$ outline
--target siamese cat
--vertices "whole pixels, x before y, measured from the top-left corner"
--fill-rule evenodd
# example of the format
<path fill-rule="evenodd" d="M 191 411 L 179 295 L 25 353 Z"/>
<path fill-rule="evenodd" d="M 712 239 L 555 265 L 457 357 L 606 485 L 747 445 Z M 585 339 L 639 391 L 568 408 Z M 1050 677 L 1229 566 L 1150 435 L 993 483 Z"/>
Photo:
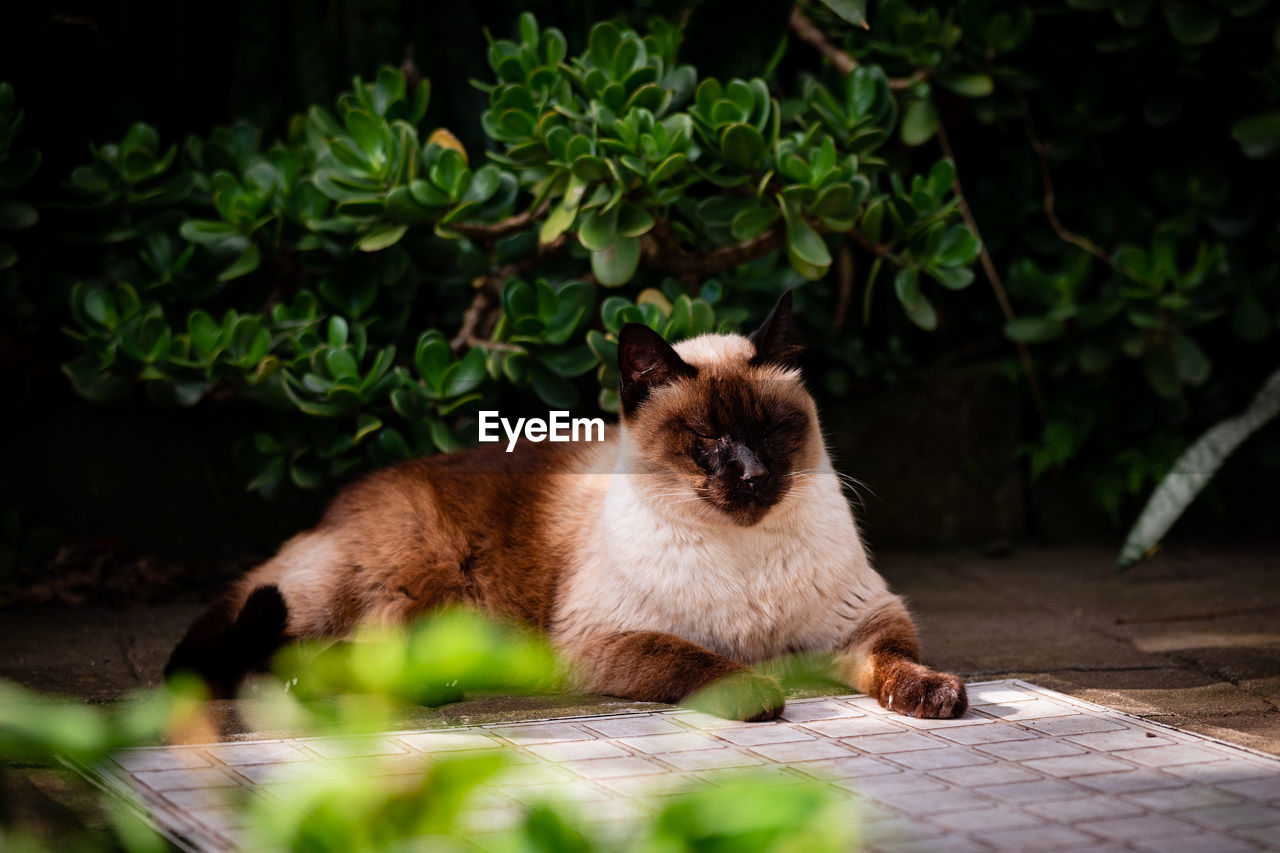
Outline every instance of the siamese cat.
<path fill-rule="evenodd" d="M 218 694 L 230 694 L 243 676 L 290 639 L 349 636 L 362 622 L 401 625 L 453 602 L 476 606 L 500 618 L 538 626 L 574 665 L 575 689 L 645 701 L 690 704 L 726 717 L 754 721 L 777 718 L 785 706 L 780 684 L 750 666 L 790 652 L 834 652 L 835 677 L 878 699 L 888 709 L 919 717 L 959 717 L 968 705 L 962 679 L 921 665 L 916 629 L 901 599 L 872 568 L 823 440 L 814 401 L 801 380 L 788 291 L 760 327 L 748 336 L 709 334 L 671 345 L 643 324 L 628 324 L 618 338 L 621 420 L 601 442 L 519 443 L 511 454 L 501 444 L 405 462 L 368 475 L 339 492 L 317 527 L 289 539 L 274 557 L 252 571 L 194 624 L 174 652 L 166 671 L 193 670 Z M 702 690 L 727 678 L 734 689 Z"/>

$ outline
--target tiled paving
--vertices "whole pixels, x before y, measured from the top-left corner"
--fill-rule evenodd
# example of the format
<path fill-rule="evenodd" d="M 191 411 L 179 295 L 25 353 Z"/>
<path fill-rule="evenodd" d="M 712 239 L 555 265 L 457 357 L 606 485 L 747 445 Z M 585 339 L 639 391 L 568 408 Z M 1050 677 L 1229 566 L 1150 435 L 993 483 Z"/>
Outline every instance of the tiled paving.
<path fill-rule="evenodd" d="M 580 804 L 585 818 L 621 832 L 661 807 L 664 795 L 697 782 L 715 783 L 747 769 L 766 772 L 774 785 L 814 779 L 849 796 L 865 848 L 878 851 L 1091 850 L 1184 851 L 1280 850 L 1280 760 L 1139 719 L 1019 681 L 970 684 L 971 710 L 960 720 L 926 721 L 889 714 L 864 695 L 792 701 L 782 721 L 760 724 L 729 722 L 686 710 L 663 710 L 608 716 L 388 734 L 375 741 L 313 738 L 130 750 L 118 754 L 113 765 L 99 770 L 103 782 L 144 809 L 171 840 L 184 849 L 223 850 L 235 848 L 243 814 L 227 807 L 231 791 L 274 799 L 283 786 L 327 772 L 372 778 L 414 773 L 436 756 L 507 747 L 512 766 L 471 804 L 470 825 L 492 831 L 518 819 L 526 805 L 546 797 Z"/>

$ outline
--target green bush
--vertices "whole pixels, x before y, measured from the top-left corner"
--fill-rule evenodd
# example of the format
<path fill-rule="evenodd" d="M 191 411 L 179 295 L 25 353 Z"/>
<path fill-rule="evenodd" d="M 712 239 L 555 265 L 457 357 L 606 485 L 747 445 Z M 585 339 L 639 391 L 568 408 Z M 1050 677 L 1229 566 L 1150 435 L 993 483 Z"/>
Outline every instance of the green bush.
<path fill-rule="evenodd" d="M 680 31 L 658 22 L 647 36 L 609 22 L 593 27 L 586 50 L 571 58 L 563 35 L 522 16 L 518 41 L 491 40 L 488 59 L 495 75 L 481 123 L 495 147 L 480 166 L 447 130 L 419 131 L 430 88 L 388 67 L 338 99 L 336 114 L 317 106 L 291 121 L 288 136 L 267 146 L 245 122 L 175 145 L 139 123 L 117 144 L 101 145 L 70 179 L 105 250 L 104 277 L 76 283 L 69 299 L 82 354 L 63 368 L 81 395 L 96 402 L 120 399 L 140 385 L 153 402 L 191 406 L 206 398 L 250 400 L 274 410 L 242 450 L 256 489 L 271 490 L 284 479 L 308 488 L 363 464 L 381 464 L 468 443 L 468 416 L 479 404 L 529 393 L 555 409 L 579 406 L 589 373 L 600 408 L 616 412 L 616 334 L 624 322 L 645 322 L 671 339 L 732 327 L 747 314 L 726 291 L 825 277 L 840 235 L 856 230 L 897 270 L 895 292 L 913 323 L 931 329 L 937 321 L 920 273 L 950 289 L 967 287 L 979 244 L 955 219 L 951 163 L 941 160 L 925 175 L 908 180 L 875 154 L 893 130 L 897 109 L 884 73 L 863 68 L 831 90 L 815 80 L 805 86 L 814 108 L 785 111 L 763 80 L 699 80 L 694 68 L 675 61 Z M 783 249 L 790 270 L 774 268 Z"/>
<path fill-rule="evenodd" d="M 1280 318 L 1280 289 L 1275 258 L 1280 245 L 1280 197 L 1268 190 L 1280 177 L 1280 36 L 1272 4 L 1263 2 L 1149 3 L 1120 0 L 1075 0 L 1021 4 L 962 2 L 953 6 L 888 1 L 858 5 L 875 26 L 850 28 L 816 4 L 810 11 L 821 28 L 863 67 L 880 65 L 904 84 L 902 141 L 915 145 L 936 135 L 941 150 L 955 154 L 973 212 L 1013 310 L 1002 319 L 973 312 L 974 332 L 998 323 L 1007 339 L 1029 349 L 1042 390 L 1040 436 L 1024 448 L 1033 480 L 1065 466 L 1116 521 L 1129 501 L 1157 480 L 1204 427 L 1240 410 L 1280 360 L 1275 331 Z M 1256 460 L 1275 468 L 1280 458 L 1274 432 L 1269 443 L 1258 443 Z"/>
<path fill-rule="evenodd" d="M 1239 409 L 1277 361 L 1277 199 L 1280 79 L 1274 15 L 1257 0 L 1155 4 L 1114 1 L 805 3 L 780 39 L 773 16 L 726 15 L 727 4 L 703 1 L 672 24 L 654 19 L 643 33 L 618 21 L 595 24 L 583 46 L 523 15 L 509 39 L 489 38 L 485 109 L 478 122 L 487 150 L 466 150 L 447 129 L 426 130 L 430 86 L 389 67 L 337 99 L 336 110 L 313 105 L 274 142 L 244 121 L 177 144 L 141 123 L 69 175 L 79 211 L 65 214 L 93 259 L 68 296 L 78 351 L 64 369 L 81 395 L 101 402 L 141 394 L 159 405 L 249 402 L 239 454 L 252 488 L 270 492 L 287 481 L 309 489 L 361 467 L 469 444 L 477 406 L 616 407 L 613 341 L 621 322 L 642 320 L 671 338 L 737 326 L 794 286 L 818 390 L 835 396 L 942 364 L 994 365 L 1024 384 L 1035 433 L 1023 449 L 1032 480 L 1067 467 L 1115 518 L 1204 428 Z M 982 251 L 993 288 L 970 286 Z M 1274 437 L 1262 436 L 1259 460 L 1280 460 Z M 42 272 L 24 256 L 15 269 L 31 282 Z"/>

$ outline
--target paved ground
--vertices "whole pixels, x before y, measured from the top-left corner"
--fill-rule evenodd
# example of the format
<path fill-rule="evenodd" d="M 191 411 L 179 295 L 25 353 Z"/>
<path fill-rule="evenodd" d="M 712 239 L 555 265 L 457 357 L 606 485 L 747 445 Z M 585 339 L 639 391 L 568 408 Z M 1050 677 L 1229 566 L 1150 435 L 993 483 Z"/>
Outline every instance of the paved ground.
<path fill-rule="evenodd" d="M 977 681 L 1013 676 L 1149 720 L 1280 755 L 1280 563 L 1275 550 L 1255 544 L 1228 548 L 1175 548 L 1119 578 L 1109 570 L 1114 551 L 1097 548 L 1023 550 L 995 559 L 959 552 L 879 555 L 878 564 L 888 579 L 913 602 L 929 662 Z M 773 756 L 715 733 L 717 756 L 734 757 L 745 750 L 769 763 L 806 760 L 805 749 L 845 749 L 858 757 L 844 759 L 851 775 L 863 776 L 863 791 L 875 801 L 865 815 L 886 832 L 928 799 L 896 801 L 877 787 L 916 773 L 953 815 L 957 804 L 1015 806 L 1013 814 L 1051 820 L 1035 847 L 1084 831 L 1095 850 L 1101 843 L 1082 824 L 1101 818 L 1099 793 L 1125 813 L 1112 818 L 1136 834 L 1133 849 L 1148 841 L 1164 849 L 1222 849 L 1209 833 L 1229 827 L 1235 844 L 1280 836 L 1277 826 L 1251 825 L 1258 803 L 1280 808 L 1270 783 L 1243 777 L 1190 778 L 1178 767 L 1129 769 L 1130 757 L 1100 756 L 1123 763 L 1109 773 L 1059 779 L 1047 768 L 1072 765 L 1072 756 L 1186 745 L 1182 736 L 1159 728 L 1155 737 L 1175 741 L 1115 747 L 1088 738 L 1106 733 L 1039 730 L 1032 719 L 1011 719 L 1022 739 L 966 744 L 953 740 L 965 731 L 998 731 L 990 707 L 977 725 L 919 731 L 903 718 L 882 716 L 863 699 L 836 705 L 835 719 L 875 721 L 925 739 L 930 749 L 906 750 L 897 758 L 856 747 L 857 741 L 812 729 L 794 700 L 789 731 L 805 734 L 779 744 Z M 169 650 L 202 607 L 195 602 L 126 610 L 99 608 L 38 608 L 0 613 L 0 676 L 44 690 L 104 701 L 157 681 Z M 653 720 L 654 707 L 579 695 L 528 698 L 480 697 L 436 709 L 408 711 L 396 728 L 428 729 L 442 725 L 483 725 L 643 710 Z M 49 827 L 102 824 L 91 797 L 55 770 L 29 768 L 0 777 L 0 799 Z M 974 782 L 987 766 L 1008 767 L 1011 761 L 1041 778 L 1026 791 L 1071 792 L 1068 798 L 1020 803 L 999 796 L 1004 786 Z M 288 735 L 245 722 L 238 703 L 221 704 L 223 736 L 240 740 Z M 1178 844 L 1157 834 L 1195 806 L 1239 823 L 1179 825 Z M 931 756 L 959 756 L 956 746 L 969 747 L 962 777 L 946 778 L 952 768 L 927 766 Z M 943 839 L 963 850 L 990 841 L 952 823 Z M 690 770 L 665 759 L 643 757 L 613 731 L 610 745 L 659 768 Z M 1113 778 L 1161 786 L 1108 791 L 1084 784 Z M 1122 734 L 1142 729 L 1142 723 L 1108 716 Z M 1219 757 L 1186 765 L 1189 773 L 1222 760 L 1222 747 L 1206 746 Z M 684 727 L 694 717 L 658 713 L 662 722 Z M 945 828 L 935 820 L 912 821 L 913 832 Z M 611 735 L 575 722 L 568 724 L 581 735 Z M 1020 749 L 1059 750 L 1034 758 Z M 893 835 L 905 845 L 910 835 Z M 1020 827 L 1008 826 L 1011 840 Z"/>
<path fill-rule="evenodd" d="M 1235 548 L 1174 548 L 1119 577 L 1111 573 L 1112 549 L 1025 549 L 996 560 L 968 553 L 887 553 L 877 558 L 881 571 L 913 602 L 929 662 L 971 678 L 1022 677 L 1073 696 L 1280 755 L 1280 560 L 1275 549 L 1254 544 Z M 198 604 L 179 604 L 133 610 L 38 608 L 0 614 L 0 675 L 42 689 L 103 701 L 157 681 L 168 652 L 201 608 Z M 536 716 L 586 714 L 629 706 L 625 703 L 563 696 L 521 700 L 481 699 L 422 713 L 405 723 L 422 726 L 435 719 L 467 723 Z"/>
<path fill-rule="evenodd" d="M 1118 577 L 1111 570 L 1114 551 L 1092 548 L 1021 551 L 1003 559 L 989 560 L 963 555 L 886 555 L 881 562 L 886 576 L 915 603 L 927 657 L 933 664 L 972 677 L 1019 677 L 1089 701 L 1280 755 L 1280 549 L 1251 545 L 1234 548 L 1174 548 Z"/>
<path fill-rule="evenodd" d="M 226 807 L 238 795 L 247 795 L 262 810 L 288 809 L 293 783 L 329 773 L 367 778 L 423 773 L 433 757 L 506 747 L 512 764 L 496 783 L 482 790 L 463 819 L 478 844 L 518 819 L 526 805 L 545 800 L 573 803 L 588 826 L 615 838 L 662 807 L 664 796 L 698 783 L 716 783 L 744 769 L 766 772 L 767 785 L 816 780 L 849 798 L 851 816 L 868 850 L 1022 850 L 1235 851 L 1273 849 L 1280 844 L 1280 760 L 1137 719 L 1015 680 L 973 685 L 971 710 L 959 720 L 928 721 L 891 714 L 866 697 L 849 696 L 793 701 L 781 722 L 743 725 L 680 709 L 393 734 L 376 740 L 308 738 L 142 749 L 122 753 L 105 773 L 108 783 L 127 796 L 136 791 L 142 804 L 178 845 L 192 849 L 225 850 L 242 843 L 252 850 L 255 810 Z"/>

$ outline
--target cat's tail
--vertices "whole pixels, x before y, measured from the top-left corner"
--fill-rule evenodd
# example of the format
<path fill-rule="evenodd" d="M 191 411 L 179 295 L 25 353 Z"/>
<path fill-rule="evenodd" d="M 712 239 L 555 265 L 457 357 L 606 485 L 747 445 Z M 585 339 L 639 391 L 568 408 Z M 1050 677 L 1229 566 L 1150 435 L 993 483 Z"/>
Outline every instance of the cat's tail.
<path fill-rule="evenodd" d="M 287 632 L 288 608 L 278 587 L 272 584 L 257 587 L 241 602 L 241 596 L 233 593 L 214 604 L 194 623 L 174 650 L 164 670 L 165 678 L 170 679 L 180 673 L 193 673 L 205 681 L 212 698 L 233 698 L 240 684 L 248 673 L 265 668 L 273 654 L 290 639 Z"/>

